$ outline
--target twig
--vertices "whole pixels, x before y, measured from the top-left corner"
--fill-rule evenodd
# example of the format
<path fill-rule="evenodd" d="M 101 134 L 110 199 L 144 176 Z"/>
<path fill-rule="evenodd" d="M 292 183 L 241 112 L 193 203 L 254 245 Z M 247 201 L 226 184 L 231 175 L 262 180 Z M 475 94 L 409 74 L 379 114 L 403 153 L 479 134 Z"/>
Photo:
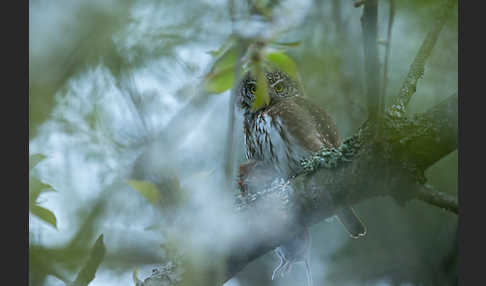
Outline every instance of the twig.
<path fill-rule="evenodd" d="M 366 94 L 368 106 L 369 118 L 372 119 L 376 119 L 379 115 L 379 99 L 380 95 L 379 82 L 379 63 L 378 58 L 377 35 L 377 21 L 378 7 L 377 0 L 367 0 L 364 4 L 363 13 L 361 20 L 364 42 L 364 56 L 365 78 L 367 89 Z"/>
<path fill-rule="evenodd" d="M 235 92 L 231 92 L 230 97 L 229 107 L 228 114 L 228 128 L 226 134 L 226 140 L 224 156 L 223 161 L 223 165 L 225 176 L 226 187 L 231 188 L 235 162 L 234 158 L 233 149 L 234 144 L 235 108 Z M 236 27 L 235 28 L 236 17 L 235 4 L 235 0 L 229 0 L 229 12 L 231 19 L 232 35 L 234 35 Z M 237 64 L 236 62 L 234 73 L 234 80 L 236 86 L 238 79 L 239 68 L 241 64 L 241 53 L 238 53 Z M 235 43 L 239 46 L 240 40 Z"/>
<path fill-rule="evenodd" d="M 332 5 L 332 10 L 333 18 L 335 25 L 335 29 L 338 36 L 338 38 L 342 38 L 342 26 L 341 7 L 341 1 L 339 0 L 333 0 Z"/>
<path fill-rule="evenodd" d="M 230 1 L 229 11 L 231 19 L 232 31 L 232 35 L 237 38 L 236 44 L 238 50 L 236 63 L 234 69 L 234 85 L 230 97 L 229 108 L 228 127 L 226 135 L 226 141 L 223 162 L 223 166 L 225 174 L 225 181 L 228 188 L 233 188 L 234 169 L 236 161 L 234 155 L 235 135 L 234 131 L 235 127 L 235 101 L 238 90 L 237 89 L 239 84 L 240 72 L 242 65 L 242 59 L 247 49 L 248 45 L 247 41 L 237 35 L 235 23 L 236 19 L 236 13 L 235 0 Z"/>
<path fill-rule="evenodd" d="M 232 187 L 232 179 L 234 176 L 234 166 L 236 162 L 234 154 L 235 136 L 235 101 L 237 94 L 241 68 L 242 64 L 242 58 L 247 48 L 247 44 L 245 40 L 239 38 L 236 44 L 238 47 L 238 57 L 235 65 L 234 74 L 234 86 L 232 91 L 230 95 L 228 128 L 226 135 L 226 143 L 224 157 L 223 161 L 224 165 L 225 175 L 227 187 Z"/>
<path fill-rule="evenodd" d="M 443 192 L 436 190 L 432 186 L 428 185 L 424 185 L 417 191 L 417 199 L 418 199 L 427 203 L 452 212 L 458 215 L 458 203 L 455 197 Z"/>
<path fill-rule="evenodd" d="M 388 80 L 388 70 L 389 58 L 391 46 L 392 28 L 393 27 L 395 12 L 395 0 L 390 0 L 389 14 L 387 32 L 387 36 L 385 52 L 384 67 L 383 78 L 383 82 L 381 94 L 382 96 L 382 100 L 380 103 L 380 110 L 384 110 L 385 101 L 384 98 L 386 95 L 386 91 Z"/>
<path fill-rule="evenodd" d="M 440 14 L 437 18 L 432 28 L 428 33 L 417 54 L 401 87 L 399 94 L 391 107 L 391 114 L 398 116 L 402 116 L 405 112 L 408 104 L 411 98 L 415 93 L 418 80 L 423 76 L 426 62 L 437 41 L 439 35 L 444 25 L 457 1 L 458 0 L 447 0 Z"/>

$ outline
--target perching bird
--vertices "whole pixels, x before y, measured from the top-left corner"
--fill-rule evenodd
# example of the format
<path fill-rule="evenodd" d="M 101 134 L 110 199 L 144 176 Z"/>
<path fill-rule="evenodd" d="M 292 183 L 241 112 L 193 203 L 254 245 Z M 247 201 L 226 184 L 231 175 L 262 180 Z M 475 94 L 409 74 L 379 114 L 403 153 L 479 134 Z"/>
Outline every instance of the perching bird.
<path fill-rule="evenodd" d="M 266 166 L 276 169 L 279 176 L 287 179 L 299 173 L 302 169 L 300 161 L 323 147 L 337 147 L 341 144 L 339 135 L 333 121 L 323 108 L 319 107 L 306 98 L 299 82 L 282 71 L 276 70 L 265 70 L 265 75 L 270 100 L 269 104 L 257 110 L 252 110 L 252 104 L 255 99 L 256 91 L 256 79 L 248 72 L 240 83 L 237 96 L 237 103 L 243 112 L 244 120 L 243 124 L 247 162 L 241 165 L 239 170 L 240 186 L 243 186 L 246 174 L 254 167 Z M 304 262 L 306 266 L 308 282 L 309 285 L 312 280 L 308 261 L 309 255 L 310 239 L 307 229 L 302 234 L 278 247 L 275 251 L 281 261 L 272 275 L 272 279 L 283 275 L 293 262 Z M 350 206 L 337 210 L 336 215 L 353 238 L 357 238 L 366 235 L 366 228 Z"/>

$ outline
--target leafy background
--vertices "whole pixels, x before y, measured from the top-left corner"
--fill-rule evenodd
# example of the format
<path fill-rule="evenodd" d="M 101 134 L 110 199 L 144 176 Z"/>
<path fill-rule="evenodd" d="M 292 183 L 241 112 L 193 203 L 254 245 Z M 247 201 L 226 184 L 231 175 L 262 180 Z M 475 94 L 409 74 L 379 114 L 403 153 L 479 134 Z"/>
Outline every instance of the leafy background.
<path fill-rule="evenodd" d="M 228 125 L 230 92 L 209 93 L 205 80 L 215 60 L 214 53 L 226 43 L 233 26 L 228 1 L 85 0 L 79 1 L 29 0 L 29 7 L 29 214 L 29 279 L 31 285 L 64 285 L 76 280 L 82 268 L 97 256 L 102 260 L 90 285 L 131 285 L 135 267 L 140 278 L 149 276 L 152 270 L 165 261 L 169 239 L 164 224 L 171 219 L 171 212 L 180 201 L 193 200 L 198 207 L 226 202 L 232 193 L 221 185 L 221 169 Z M 311 263 L 315 284 L 352 285 L 457 285 L 457 216 L 415 200 L 400 207 L 389 197 L 370 199 L 355 206 L 368 228 L 368 235 L 362 240 L 350 240 L 334 218 L 311 227 L 313 243 Z M 278 40 L 299 43 L 285 52 L 293 58 L 308 95 L 332 114 L 343 137 L 352 134 L 366 117 L 363 75 L 363 52 L 360 20 L 362 9 L 353 7 L 353 1 L 279 1 L 274 14 L 275 22 L 283 31 Z M 437 0 L 421 1 L 396 1 L 396 15 L 393 30 L 387 99 L 396 94 L 416 53 L 443 1 Z M 457 7 L 442 31 L 411 105 L 411 113 L 424 111 L 457 90 L 458 50 Z M 297 264 L 284 280 L 270 281 L 271 272 L 278 259 L 271 252 L 255 261 L 226 285 L 297 285 L 305 280 L 303 267 Z M 446 193 L 457 194 L 457 152 L 453 152 L 427 171 L 429 182 Z M 379 37 L 385 39 L 389 1 L 379 1 Z M 268 26 L 250 17 L 244 26 L 244 33 L 251 37 Z M 200 224 L 225 217 L 202 210 Z M 238 159 L 242 159 L 242 147 L 240 139 L 234 149 Z M 244 14 L 248 7 L 237 4 L 238 13 Z M 218 190 L 220 195 L 206 195 L 209 189 Z M 217 92 L 225 81 L 213 83 Z M 380 45 L 380 60 L 384 55 L 384 47 Z"/>

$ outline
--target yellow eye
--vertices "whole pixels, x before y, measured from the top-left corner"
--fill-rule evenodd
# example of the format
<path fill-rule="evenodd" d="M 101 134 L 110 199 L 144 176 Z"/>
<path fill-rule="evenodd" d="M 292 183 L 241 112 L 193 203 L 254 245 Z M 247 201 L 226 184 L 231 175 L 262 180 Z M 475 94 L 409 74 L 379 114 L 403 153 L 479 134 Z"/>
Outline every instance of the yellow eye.
<path fill-rule="evenodd" d="M 283 90 L 283 84 L 279 83 L 275 86 L 275 91 L 278 92 L 282 92 Z"/>
<path fill-rule="evenodd" d="M 256 84 L 255 86 L 254 84 L 250 86 L 250 92 L 253 94 L 257 93 L 256 92 Z"/>

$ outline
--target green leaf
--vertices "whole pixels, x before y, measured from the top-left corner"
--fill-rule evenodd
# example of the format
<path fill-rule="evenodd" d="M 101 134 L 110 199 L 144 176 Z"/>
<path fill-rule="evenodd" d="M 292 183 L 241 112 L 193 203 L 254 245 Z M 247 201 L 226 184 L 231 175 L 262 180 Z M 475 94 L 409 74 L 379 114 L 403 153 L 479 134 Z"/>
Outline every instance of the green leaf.
<path fill-rule="evenodd" d="M 204 80 L 204 88 L 207 92 L 212 93 L 220 93 L 229 89 L 233 86 L 234 76 L 234 69 L 236 64 L 237 56 L 237 48 L 234 44 L 224 52 L 215 62 L 212 67 L 210 71 L 206 76 Z"/>
<path fill-rule="evenodd" d="M 269 104 L 270 100 L 268 92 L 268 88 L 264 73 L 262 68 L 258 63 L 254 63 L 254 72 L 257 76 L 256 90 L 255 99 L 252 105 L 252 110 L 255 111 L 260 109 Z"/>
<path fill-rule="evenodd" d="M 103 233 L 98 238 L 93 247 L 91 251 L 89 259 L 80 271 L 77 276 L 75 280 L 69 286 L 87 286 L 95 277 L 96 272 L 100 265 L 103 260 L 106 253 L 106 248 L 103 241 Z"/>
<path fill-rule="evenodd" d="M 237 46 L 235 45 L 228 48 L 215 62 L 209 74 L 210 75 L 221 72 L 222 71 L 232 67 L 236 64 L 237 56 Z"/>
<path fill-rule="evenodd" d="M 297 68 L 295 63 L 290 57 L 285 54 L 281 52 L 273 52 L 265 55 L 266 60 L 274 65 L 292 77 L 297 77 Z"/>
<path fill-rule="evenodd" d="M 160 193 L 157 188 L 154 184 L 148 181 L 132 180 L 128 180 L 127 182 L 131 187 L 137 191 L 151 203 L 155 205 L 159 204 L 160 198 Z"/>
<path fill-rule="evenodd" d="M 49 210 L 45 208 L 35 204 L 34 204 L 30 206 L 30 212 L 34 215 L 38 217 L 42 220 L 53 226 L 53 227 L 57 229 L 57 221 L 55 215 Z"/>
<path fill-rule="evenodd" d="M 231 88 L 232 88 L 234 80 L 234 67 L 230 67 L 225 70 L 219 72 L 219 73 L 206 78 L 204 82 L 204 88 L 207 92 L 216 94 L 221 93 Z"/>
<path fill-rule="evenodd" d="M 30 171 L 41 161 L 47 157 L 42 154 L 34 154 L 29 156 L 29 171 Z"/>
<path fill-rule="evenodd" d="M 46 184 L 42 182 L 35 177 L 32 177 L 29 181 L 29 205 L 34 204 L 40 194 L 40 193 L 45 192 L 54 191 L 54 189 L 48 184 Z"/>

